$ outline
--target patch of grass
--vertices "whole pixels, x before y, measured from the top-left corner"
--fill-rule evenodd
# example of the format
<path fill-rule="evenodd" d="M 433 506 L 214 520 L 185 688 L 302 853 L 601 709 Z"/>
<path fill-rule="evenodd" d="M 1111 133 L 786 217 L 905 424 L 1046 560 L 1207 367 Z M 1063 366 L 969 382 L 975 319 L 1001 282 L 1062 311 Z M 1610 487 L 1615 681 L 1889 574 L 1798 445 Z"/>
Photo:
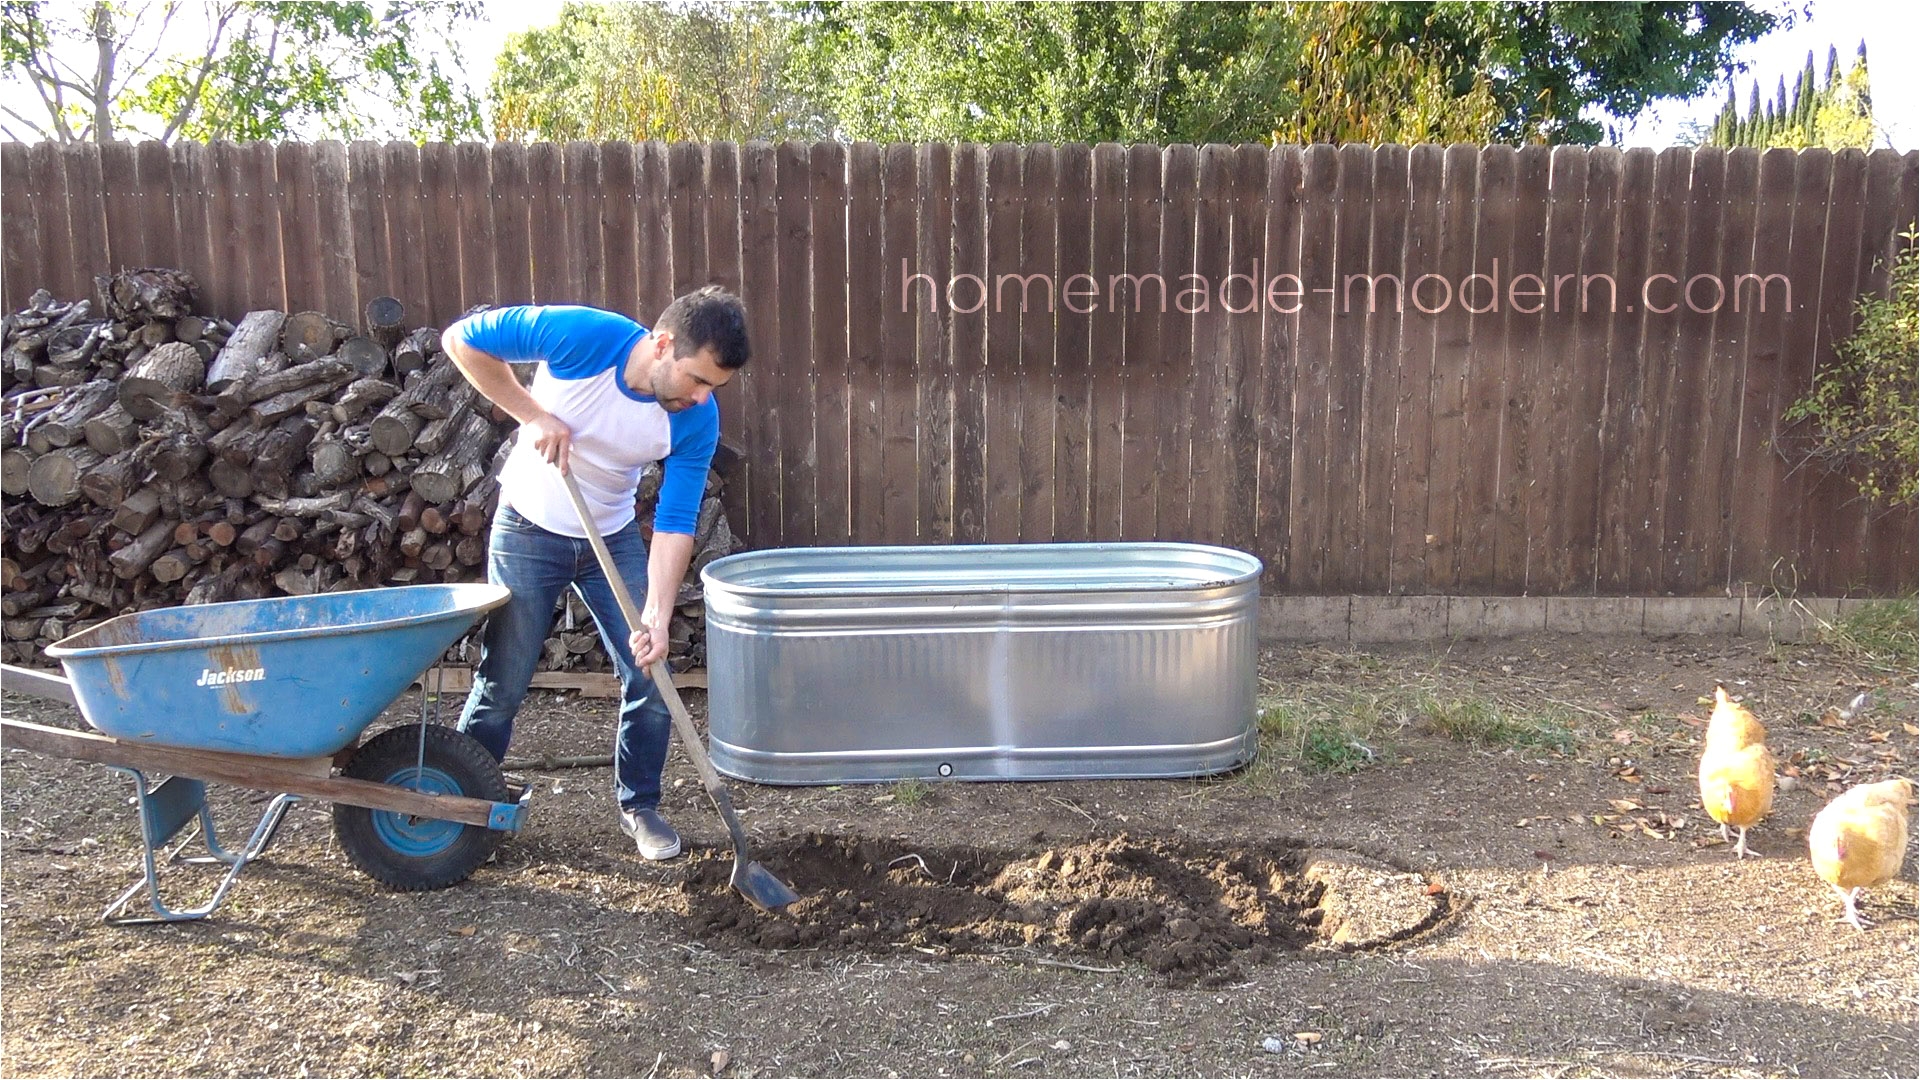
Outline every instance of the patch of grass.
<path fill-rule="evenodd" d="M 1855 605 L 1832 623 L 1823 624 L 1821 638 L 1841 653 L 1887 673 L 1911 673 L 1920 662 L 1920 602 L 1911 597 Z"/>
<path fill-rule="evenodd" d="M 893 784 L 892 791 L 896 804 L 905 807 L 913 807 L 924 803 L 932 792 L 932 785 L 922 779 L 910 778 Z"/>
<path fill-rule="evenodd" d="M 1573 756 L 1591 734 L 1592 717 L 1575 706 L 1531 699 L 1513 701 L 1448 683 L 1436 672 L 1398 671 L 1386 685 L 1358 685 L 1350 670 L 1354 657 L 1341 656 L 1327 666 L 1343 668 L 1336 675 L 1263 684 L 1258 721 L 1260 748 L 1255 764 L 1240 774 L 1242 781 L 1258 785 L 1285 771 L 1340 775 L 1353 773 L 1384 761 L 1397 760 L 1396 738 L 1409 728 L 1481 746 L 1517 748 Z"/>
<path fill-rule="evenodd" d="M 1418 709 L 1435 731 L 1455 740 L 1489 746 L 1544 749 L 1563 754 L 1571 753 L 1576 747 L 1573 717 L 1567 710 L 1550 705 L 1538 710 L 1521 710 L 1490 698 L 1444 698 L 1424 693 Z"/>
<path fill-rule="evenodd" d="M 1306 764 L 1315 771 L 1343 774 L 1355 771 L 1374 760 L 1368 748 L 1356 740 L 1345 738 L 1343 732 L 1320 727 L 1307 731 L 1302 757 Z"/>
<path fill-rule="evenodd" d="M 1387 727 L 1402 720 L 1389 709 L 1383 710 L 1381 696 L 1354 691 L 1327 691 L 1267 699 L 1258 717 L 1261 742 L 1260 758 L 1272 767 L 1294 762 L 1306 771 L 1342 774 L 1356 771 L 1378 759 L 1380 736 Z"/>

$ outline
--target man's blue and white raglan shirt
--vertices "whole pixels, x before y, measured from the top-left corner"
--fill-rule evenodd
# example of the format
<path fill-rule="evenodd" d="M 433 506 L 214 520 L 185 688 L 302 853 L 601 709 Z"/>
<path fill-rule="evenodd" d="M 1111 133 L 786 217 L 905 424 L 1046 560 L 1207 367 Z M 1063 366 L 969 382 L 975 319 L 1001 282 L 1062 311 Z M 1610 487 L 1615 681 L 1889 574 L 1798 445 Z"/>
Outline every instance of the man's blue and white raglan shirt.
<path fill-rule="evenodd" d="M 654 530 L 694 535 L 708 470 L 719 436 L 719 412 L 714 399 L 670 414 L 650 396 L 631 390 L 621 377 L 627 358 L 649 328 L 616 313 L 580 306 L 521 306 L 492 309 L 460 321 L 453 329 L 465 344 L 504 361 L 539 361 L 529 391 L 536 401 L 572 430 L 571 470 L 603 536 L 625 528 L 634 518 L 637 481 L 645 464 L 661 460 L 663 476 L 654 521 Z M 500 476 L 502 502 L 547 531 L 574 537 L 586 536 L 557 470 L 542 457 L 529 438 L 520 438 L 512 450 Z"/>

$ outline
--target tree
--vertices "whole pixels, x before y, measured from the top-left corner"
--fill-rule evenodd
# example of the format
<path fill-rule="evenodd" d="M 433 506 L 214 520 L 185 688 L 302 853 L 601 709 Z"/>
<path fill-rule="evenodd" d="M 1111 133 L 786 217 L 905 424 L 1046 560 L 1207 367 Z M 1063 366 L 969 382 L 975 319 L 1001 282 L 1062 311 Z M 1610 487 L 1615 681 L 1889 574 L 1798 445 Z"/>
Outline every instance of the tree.
<path fill-rule="evenodd" d="M 1643 2 L 1595 5 L 1548 0 L 1514 3 L 1392 1 L 1374 4 L 1262 3 L 887 3 L 822 1 L 795 5 L 810 85 L 848 137 L 887 139 L 998 139 L 1228 142 L 1270 138 L 1489 138 L 1500 141 L 1597 142 L 1605 132 L 1594 111 L 1630 118 L 1657 99 L 1695 96 L 1733 66 L 1732 51 L 1772 28 L 1776 16 L 1733 2 Z M 1490 131 L 1481 134 L 1488 101 L 1496 114 Z"/>
<path fill-rule="evenodd" d="M 1838 68 L 1837 51 L 1830 53 L 1825 86 L 1814 87 L 1814 60 L 1811 51 L 1796 86 L 1792 102 L 1787 101 L 1783 77 L 1775 100 L 1763 105 L 1757 80 L 1753 83 L 1748 107 L 1744 117 L 1737 107 L 1731 85 L 1727 102 L 1708 130 L 1705 145 L 1801 148 L 1815 147 L 1872 149 L 1879 129 L 1873 117 L 1865 43 L 1861 42 L 1855 63 L 1843 75 Z"/>
<path fill-rule="evenodd" d="M 7 61 L 8 80 L 28 83 L 47 114 L 39 119 L 2 106 L 7 135 L 67 141 L 111 141 L 124 132 L 155 139 L 281 139 L 298 134 L 454 138 L 479 131 L 479 105 L 418 51 L 423 39 L 443 39 L 454 24 L 478 13 L 473 0 L 391 0 L 387 3 L 241 0 L 202 5 L 98 0 L 84 5 L 10 1 L 0 4 L 0 56 Z M 402 131 L 370 118 L 390 111 Z"/>
<path fill-rule="evenodd" d="M 510 36 L 497 61 L 490 91 L 498 138 L 716 140 L 777 139 L 823 133 L 824 126 L 787 81 L 793 24 L 765 3 L 667 3 L 565 4 L 555 25 Z"/>
<path fill-rule="evenodd" d="M 1288 143 L 1333 142 L 1404 143 L 1491 142 L 1503 115 L 1484 73 L 1474 73 L 1464 94 L 1457 92 L 1449 74 L 1402 42 L 1386 42 L 1370 22 L 1377 5 L 1339 1 L 1295 6 L 1294 15 L 1305 36 L 1292 84 L 1299 104 L 1273 131 L 1273 141 Z"/>
<path fill-rule="evenodd" d="M 1287 84 L 1299 43 L 1283 4 L 1186 2 L 890 3 L 854 0 L 796 5 L 792 10 L 801 21 L 799 63 L 806 85 L 846 138 L 888 141 L 1263 142 L 1296 101 Z"/>
<path fill-rule="evenodd" d="M 1626 120 L 1660 99 L 1691 98 L 1712 86 L 1724 72 L 1741 68 L 1732 58 L 1736 47 L 1756 40 L 1781 22 L 1777 16 L 1737 2 L 1640 2 L 1597 4 L 1549 0 L 1504 3 L 1446 0 L 1436 3 L 1390 0 L 1375 14 L 1384 41 L 1406 45 L 1453 78 L 1455 90 L 1463 94 L 1476 73 L 1484 74 L 1503 113 L 1495 138 L 1506 142 L 1598 143 L 1606 131 L 1595 110 Z"/>

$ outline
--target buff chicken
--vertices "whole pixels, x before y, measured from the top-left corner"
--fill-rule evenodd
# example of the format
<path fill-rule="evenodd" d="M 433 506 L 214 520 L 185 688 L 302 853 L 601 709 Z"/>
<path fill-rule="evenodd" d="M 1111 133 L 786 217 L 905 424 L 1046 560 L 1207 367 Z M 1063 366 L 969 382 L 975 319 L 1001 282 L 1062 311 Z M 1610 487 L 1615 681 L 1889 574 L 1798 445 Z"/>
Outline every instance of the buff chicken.
<path fill-rule="evenodd" d="M 1867 927 L 1857 907 L 1861 890 L 1883 884 L 1897 876 L 1904 860 L 1908 838 L 1907 808 L 1913 797 L 1913 784 L 1904 778 L 1856 786 L 1834 798 L 1812 821 L 1808 836 L 1811 857 L 1816 873 L 1833 887 L 1843 900 L 1845 920 L 1859 930 Z"/>
<path fill-rule="evenodd" d="M 1734 852 L 1737 859 L 1747 856 L 1746 831 L 1771 810 L 1775 789 L 1774 759 L 1766 744 L 1766 729 L 1743 705 L 1730 699 L 1723 686 L 1715 686 L 1716 703 L 1706 733 L 1699 770 L 1700 793 L 1704 809 L 1720 825 L 1723 840 L 1730 839 L 1729 827 L 1739 830 Z"/>

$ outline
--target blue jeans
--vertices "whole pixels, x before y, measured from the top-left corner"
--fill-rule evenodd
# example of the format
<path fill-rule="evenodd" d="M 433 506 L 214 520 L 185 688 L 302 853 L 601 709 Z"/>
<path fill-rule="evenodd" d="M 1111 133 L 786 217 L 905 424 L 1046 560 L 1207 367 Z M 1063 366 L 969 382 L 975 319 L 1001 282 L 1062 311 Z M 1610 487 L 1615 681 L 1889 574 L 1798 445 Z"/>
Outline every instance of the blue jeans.
<path fill-rule="evenodd" d="M 614 751 L 617 802 L 625 811 L 657 808 L 672 718 L 649 676 L 634 665 L 628 642 L 629 626 L 588 541 L 545 531 L 503 504 L 490 534 L 488 581 L 511 589 L 510 601 L 490 614 L 482 635 L 480 661 L 458 728 L 476 738 L 500 761 L 506 756 L 514 721 L 542 653 L 562 590 L 570 585 L 588 606 L 621 679 L 622 701 Z M 644 602 L 648 555 L 636 522 L 604 540 L 636 603 Z"/>

